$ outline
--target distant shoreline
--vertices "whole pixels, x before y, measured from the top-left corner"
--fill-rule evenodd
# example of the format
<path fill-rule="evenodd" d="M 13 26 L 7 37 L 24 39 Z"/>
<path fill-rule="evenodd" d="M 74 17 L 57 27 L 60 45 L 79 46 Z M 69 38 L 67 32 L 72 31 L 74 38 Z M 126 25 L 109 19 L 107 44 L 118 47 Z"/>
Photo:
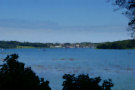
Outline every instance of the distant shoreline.
<path fill-rule="evenodd" d="M 10 41 L 0 41 L 0 47 L 1 51 L 3 49 L 15 49 L 19 48 L 17 49 L 22 48 L 89 48 L 104 49 L 135 49 L 135 40 L 123 40 L 121 41 L 110 42 L 100 43 L 93 43 L 89 42 L 73 43 L 36 43 L 26 42 Z"/>
<path fill-rule="evenodd" d="M 25 42 L 11 41 L 0 41 L 0 48 L 3 49 L 18 48 L 96 48 L 96 47 L 98 43 L 85 42 L 79 43 L 37 43 Z"/>

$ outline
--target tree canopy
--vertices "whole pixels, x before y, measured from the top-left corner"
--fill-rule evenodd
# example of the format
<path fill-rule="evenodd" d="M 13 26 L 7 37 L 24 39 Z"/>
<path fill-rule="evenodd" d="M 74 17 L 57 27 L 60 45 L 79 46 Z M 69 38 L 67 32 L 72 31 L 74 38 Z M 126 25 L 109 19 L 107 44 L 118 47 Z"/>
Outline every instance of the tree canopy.
<path fill-rule="evenodd" d="M 31 69 L 30 67 L 25 67 L 25 64 L 23 63 L 21 63 L 17 61 L 18 57 L 18 55 L 17 54 L 13 54 L 8 56 L 4 59 L 4 63 L 5 62 L 2 66 L 1 64 L 0 71 L 0 90 L 51 90 L 51 88 L 49 86 L 49 81 L 44 81 L 44 79 L 43 78 L 39 78 Z"/>
<path fill-rule="evenodd" d="M 131 36 L 134 40 L 135 38 L 135 0 L 115 0 L 115 5 L 119 7 L 120 8 L 124 8 L 125 12 L 124 10 L 124 13 L 129 19 L 130 20 L 128 24 L 129 28 L 128 30 L 131 32 Z"/>

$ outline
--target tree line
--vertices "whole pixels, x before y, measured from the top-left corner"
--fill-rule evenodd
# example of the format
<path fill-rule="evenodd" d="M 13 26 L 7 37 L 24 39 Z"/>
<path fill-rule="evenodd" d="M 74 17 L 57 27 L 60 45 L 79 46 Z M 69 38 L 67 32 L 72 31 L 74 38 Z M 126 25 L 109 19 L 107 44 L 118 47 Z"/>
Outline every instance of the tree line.
<path fill-rule="evenodd" d="M 121 41 L 109 42 L 102 43 L 98 45 L 97 46 L 98 49 L 135 49 L 135 40 L 134 39 L 132 40 L 125 40 Z"/>
<path fill-rule="evenodd" d="M 51 90 L 51 87 L 49 85 L 49 81 L 45 80 L 43 79 L 45 78 L 39 78 L 39 76 L 37 76 L 35 72 L 34 73 L 30 67 L 26 67 L 24 63 L 19 62 L 17 59 L 18 59 L 18 55 L 16 54 L 11 54 L 13 55 L 9 55 L 2 61 L 5 62 L 1 65 L 0 66 L 0 90 Z M 113 86 L 112 80 L 111 79 L 102 81 L 100 77 L 92 78 L 91 78 L 87 75 L 81 74 L 83 75 L 74 76 L 76 75 L 65 74 L 63 77 L 64 80 L 62 86 L 63 86 L 62 90 L 111 90 L 111 89 Z"/>
<path fill-rule="evenodd" d="M 24 42 L 12 41 L 0 41 L 0 48 L 17 48 L 19 46 L 23 46 L 36 47 L 48 47 L 49 45 L 50 44 L 37 43 Z"/>

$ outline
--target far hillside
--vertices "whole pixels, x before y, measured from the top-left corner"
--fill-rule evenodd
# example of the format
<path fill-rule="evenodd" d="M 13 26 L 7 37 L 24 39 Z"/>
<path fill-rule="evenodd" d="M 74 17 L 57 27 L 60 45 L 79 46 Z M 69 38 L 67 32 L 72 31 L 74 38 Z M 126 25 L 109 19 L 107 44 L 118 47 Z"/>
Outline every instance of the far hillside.
<path fill-rule="evenodd" d="M 135 49 L 135 40 L 125 40 L 121 41 L 109 42 L 102 43 L 97 45 L 97 48 L 100 49 Z"/>

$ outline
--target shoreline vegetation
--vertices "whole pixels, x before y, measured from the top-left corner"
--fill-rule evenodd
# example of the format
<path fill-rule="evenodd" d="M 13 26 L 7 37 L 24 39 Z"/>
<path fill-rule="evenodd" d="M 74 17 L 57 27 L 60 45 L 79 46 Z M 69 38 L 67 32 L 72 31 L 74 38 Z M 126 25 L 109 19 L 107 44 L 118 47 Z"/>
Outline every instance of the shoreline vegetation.
<path fill-rule="evenodd" d="M 27 42 L 11 41 L 0 41 L 0 49 L 5 49 L 20 48 L 90 48 L 105 49 L 135 49 L 135 40 L 123 40 L 121 41 L 108 42 L 100 43 L 93 43 L 89 42 L 73 43 L 37 43 Z"/>
<path fill-rule="evenodd" d="M 99 49 L 135 49 L 135 40 L 133 39 L 131 40 L 125 40 L 112 42 L 107 42 L 98 44 L 96 48 Z"/>

